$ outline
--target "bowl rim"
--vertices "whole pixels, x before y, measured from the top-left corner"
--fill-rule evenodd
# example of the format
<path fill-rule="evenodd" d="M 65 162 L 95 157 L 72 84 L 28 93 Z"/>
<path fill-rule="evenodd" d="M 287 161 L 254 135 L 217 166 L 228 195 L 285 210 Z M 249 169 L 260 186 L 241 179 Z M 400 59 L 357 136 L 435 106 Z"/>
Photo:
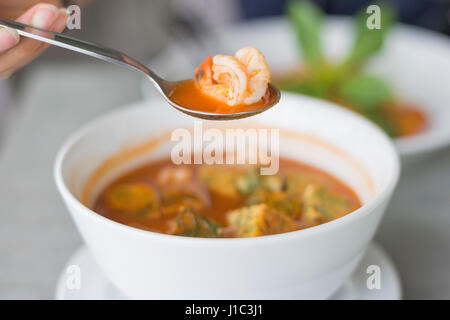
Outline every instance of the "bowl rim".
<path fill-rule="evenodd" d="M 184 244 L 204 246 L 217 246 L 222 247 L 246 245 L 260 245 L 269 242 L 287 241 L 296 238 L 301 239 L 315 233 L 323 233 L 359 219 L 369 214 L 386 199 L 388 200 L 397 184 L 400 174 L 400 160 L 399 155 L 393 143 L 385 133 L 368 120 L 350 111 L 323 100 L 311 97 L 294 94 L 284 93 L 282 94 L 298 100 L 311 100 L 312 103 L 319 104 L 324 108 L 332 109 L 363 124 L 372 128 L 383 142 L 387 149 L 386 157 L 392 165 L 392 173 L 383 187 L 374 197 L 357 209 L 339 218 L 319 225 L 285 233 L 245 238 L 206 238 L 188 237 L 166 234 L 135 228 L 104 217 L 85 205 L 70 191 L 65 182 L 62 173 L 62 168 L 67 155 L 74 145 L 83 137 L 103 124 L 123 113 L 146 108 L 153 103 L 165 103 L 156 98 L 138 101 L 124 106 L 100 116 L 77 129 L 67 138 L 58 151 L 54 163 L 53 175 L 57 188 L 67 207 L 73 206 L 85 215 L 99 223 L 105 224 L 109 227 L 125 232 L 132 233 L 137 236 L 146 237 L 154 240 Z"/>

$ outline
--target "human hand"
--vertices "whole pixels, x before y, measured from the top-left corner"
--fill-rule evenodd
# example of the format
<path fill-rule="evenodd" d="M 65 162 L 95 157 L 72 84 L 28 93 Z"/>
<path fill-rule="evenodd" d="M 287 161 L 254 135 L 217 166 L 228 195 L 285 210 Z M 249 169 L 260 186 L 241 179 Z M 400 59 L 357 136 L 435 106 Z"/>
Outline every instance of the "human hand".
<path fill-rule="evenodd" d="M 5 78 L 10 76 L 11 74 L 31 61 L 49 46 L 48 44 L 28 38 L 22 37 L 13 29 L 1 28 L 0 31 L 0 77 Z M 16 21 L 26 24 L 29 24 L 42 29 L 50 30 L 56 32 L 62 32 L 66 25 L 67 15 L 65 9 L 58 9 L 55 5 L 48 3 L 39 3 L 30 8 L 17 18 Z M 1 11 L 5 8 L 0 0 L 0 16 L 9 16 L 9 12 Z"/>

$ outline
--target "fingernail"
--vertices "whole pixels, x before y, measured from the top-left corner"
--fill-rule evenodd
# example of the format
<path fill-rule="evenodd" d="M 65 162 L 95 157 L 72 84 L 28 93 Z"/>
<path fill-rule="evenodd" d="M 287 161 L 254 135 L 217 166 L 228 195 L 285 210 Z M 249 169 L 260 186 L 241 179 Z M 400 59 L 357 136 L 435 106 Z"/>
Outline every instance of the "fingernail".
<path fill-rule="evenodd" d="M 0 31 L 0 52 L 4 51 L 14 46 L 20 41 L 20 37 L 18 33 L 15 30 L 7 28 L 1 28 Z"/>
<path fill-rule="evenodd" d="M 41 4 L 38 8 L 31 21 L 32 25 L 39 28 L 46 29 L 50 28 L 57 18 L 59 14 L 59 10 L 54 6 L 50 4 Z"/>
<path fill-rule="evenodd" d="M 61 15 L 65 15 L 67 18 L 69 15 L 68 11 L 67 13 L 67 8 L 63 8 L 65 7 L 59 9 L 59 14 Z"/>

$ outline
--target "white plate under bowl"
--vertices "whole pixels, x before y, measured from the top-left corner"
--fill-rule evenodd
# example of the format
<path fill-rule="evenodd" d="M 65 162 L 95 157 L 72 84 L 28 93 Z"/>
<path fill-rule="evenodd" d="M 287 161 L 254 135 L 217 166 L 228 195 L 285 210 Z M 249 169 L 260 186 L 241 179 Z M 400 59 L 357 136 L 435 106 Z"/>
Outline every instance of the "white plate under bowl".
<path fill-rule="evenodd" d="M 365 300 L 396 300 L 401 299 L 402 294 L 400 280 L 395 267 L 388 256 L 380 246 L 372 243 L 367 250 L 359 265 L 348 280 L 344 284 L 330 299 L 337 300 L 352 300 L 356 299 Z M 60 275 L 56 288 L 55 299 L 62 300 L 104 300 L 127 299 L 124 295 L 115 288 L 113 284 L 109 281 L 99 267 L 86 247 L 82 246 L 74 253 L 67 263 Z M 380 289 L 368 289 L 366 283 L 369 276 L 366 268 L 371 265 L 377 265 L 380 269 Z M 78 288 L 69 285 L 74 283 L 68 278 L 74 276 L 73 266 L 76 266 L 75 270 L 79 270 L 80 282 L 80 287 Z"/>
<path fill-rule="evenodd" d="M 375 56 L 368 65 L 370 72 L 388 80 L 401 100 L 415 103 L 426 112 L 430 121 L 429 128 L 422 133 L 409 137 L 395 139 L 395 143 L 403 160 L 407 157 L 411 158 L 450 145 L 450 91 L 448 87 L 450 83 L 450 38 L 419 28 L 398 24 L 388 37 L 384 50 Z M 301 63 L 299 50 L 292 29 L 284 18 L 265 18 L 237 24 L 218 30 L 213 43 L 220 44 L 221 53 L 232 54 L 239 48 L 248 44 L 261 49 L 274 73 L 285 71 Z M 170 79 L 179 79 L 191 77 L 196 67 L 193 62 L 196 58 L 190 58 L 186 52 L 191 44 L 180 42 L 171 45 L 152 61 L 149 65 L 159 74 Z M 325 22 L 323 36 L 323 45 L 326 56 L 333 60 L 344 56 L 352 42 L 353 37 L 351 20 L 347 18 L 330 17 Z M 141 85 L 144 98 L 156 93 L 146 79 Z M 205 56 L 212 53 L 205 52 Z"/>

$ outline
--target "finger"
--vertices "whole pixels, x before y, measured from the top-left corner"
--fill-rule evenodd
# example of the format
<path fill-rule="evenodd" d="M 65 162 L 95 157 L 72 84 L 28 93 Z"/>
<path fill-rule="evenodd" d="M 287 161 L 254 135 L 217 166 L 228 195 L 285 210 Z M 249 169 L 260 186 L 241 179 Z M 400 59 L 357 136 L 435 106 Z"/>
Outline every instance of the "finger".
<path fill-rule="evenodd" d="M 16 45 L 20 41 L 20 37 L 18 33 L 13 29 L 7 28 L 3 28 L 1 29 L 0 30 L 0 52 L 3 52 L 7 50 Z"/>
<path fill-rule="evenodd" d="M 40 41 L 22 37 L 17 45 L 7 50 L 7 51 L 0 55 L 0 76 L 8 76 L 9 71 L 19 68 L 32 59 L 38 52 L 42 44 Z M 31 24 L 39 28 L 48 29 L 54 25 L 58 19 L 60 12 L 55 6 L 48 4 L 38 4 L 26 12 L 26 13 L 17 19 L 22 22 Z"/>
<path fill-rule="evenodd" d="M 67 18 L 68 16 L 65 8 L 60 8 L 60 13 L 56 21 L 53 25 L 49 30 L 60 33 L 65 29 L 67 22 Z M 36 51 L 36 54 L 39 54 L 51 45 L 42 41 L 39 47 Z M 30 57 L 30 60 L 34 58 Z"/>
<path fill-rule="evenodd" d="M 45 50 L 50 44 L 45 43 L 40 41 L 40 46 L 36 49 L 34 53 L 26 58 L 17 65 L 15 65 L 0 73 L 0 77 L 7 77 L 13 73 L 16 70 L 24 65 L 25 65 L 35 58 Z M 67 19 L 68 15 L 65 8 L 61 8 L 59 16 L 54 24 L 49 30 L 60 33 L 65 29 L 67 23 Z"/>
<path fill-rule="evenodd" d="M 45 29 L 50 27 L 54 22 L 56 18 L 61 12 L 57 10 L 57 8 L 49 4 L 43 3 L 34 6 L 28 10 L 16 20 L 22 23 L 34 25 L 34 26 Z M 0 52 L 3 51 L 14 45 L 11 45 L 12 41 L 6 39 L 5 49 L 4 47 Z M 9 29 L 15 33 L 10 34 L 15 36 L 15 43 L 18 43 L 16 35 L 19 35 L 15 30 Z M 40 42 L 35 41 L 36 43 Z M 20 40 L 20 36 L 18 39 Z"/>
<path fill-rule="evenodd" d="M 48 17 L 52 18 L 51 15 L 55 16 L 59 14 L 59 11 L 56 6 L 46 3 L 39 3 L 29 9 L 24 13 L 16 19 L 16 21 L 22 23 L 26 24 L 30 24 L 36 27 L 45 29 L 50 27 L 54 20 L 49 22 Z"/>
<path fill-rule="evenodd" d="M 60 33 L 63 32 L 67 24 L 68 15 L 67 10 L 66 8 L 60 8 L 59 11 L 59 15 L 57 20 L 53 26 L 52 27 L 52 31 Z"/>

